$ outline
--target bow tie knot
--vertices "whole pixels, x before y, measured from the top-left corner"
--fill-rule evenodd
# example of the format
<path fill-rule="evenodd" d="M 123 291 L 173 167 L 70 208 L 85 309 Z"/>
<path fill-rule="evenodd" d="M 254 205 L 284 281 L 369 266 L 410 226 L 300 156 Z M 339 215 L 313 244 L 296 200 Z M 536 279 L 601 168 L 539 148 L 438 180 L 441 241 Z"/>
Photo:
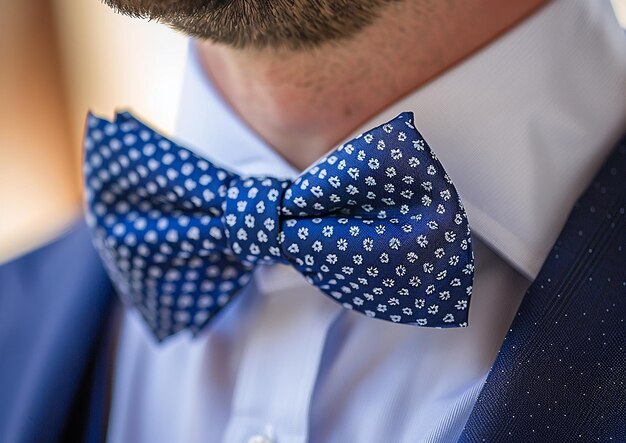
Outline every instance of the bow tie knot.
<path fill-rule="evenodd" d="M 288 262 L 282 257 L 280 244 L 281 236 L 281 224 L 280 217 L 284 191 L 292 182 L 275 178 L 234 177 L 230 183 L 223 206 L 223 222 L 229 249 L 245 264 L 269 263 Z"/>

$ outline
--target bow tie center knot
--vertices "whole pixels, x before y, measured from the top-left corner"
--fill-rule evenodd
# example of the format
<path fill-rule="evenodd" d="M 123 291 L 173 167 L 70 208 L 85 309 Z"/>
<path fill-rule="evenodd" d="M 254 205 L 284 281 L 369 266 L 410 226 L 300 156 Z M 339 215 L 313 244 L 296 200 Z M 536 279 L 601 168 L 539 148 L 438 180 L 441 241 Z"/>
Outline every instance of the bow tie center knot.
<path fill-rule="evenodd" d="M 286 262 L 281 253 L 280 243 L 281 229 L 279 215 L 283 198 L 284 191 L 291 181 L 272 178 L 249 178 L 235 177 L 229 184 L 223 208 L 223 220 L 225 232 L 229 248 L 242 262 L 251 264 Z"/>

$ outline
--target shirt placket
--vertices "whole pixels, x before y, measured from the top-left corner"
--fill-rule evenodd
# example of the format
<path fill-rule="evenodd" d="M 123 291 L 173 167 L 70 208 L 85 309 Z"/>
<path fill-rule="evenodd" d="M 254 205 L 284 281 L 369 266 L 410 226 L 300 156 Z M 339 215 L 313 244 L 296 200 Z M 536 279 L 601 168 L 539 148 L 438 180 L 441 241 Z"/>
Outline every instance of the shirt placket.
<path fill-rule="evenodd" d="M 307 284 L 295 270 L 282 265 L 260 267 L 255 274 L 254 284 L 261 300 L 257 316 L 242 358 L 233 395 L 231 414 L 223 439 L 223 443 L 303 443 L 308 440 L 309 408 L 317 378 L 319 366 L 330 327 L 341 312 L 341 308 L 329 300 L 315 288 Z"/>

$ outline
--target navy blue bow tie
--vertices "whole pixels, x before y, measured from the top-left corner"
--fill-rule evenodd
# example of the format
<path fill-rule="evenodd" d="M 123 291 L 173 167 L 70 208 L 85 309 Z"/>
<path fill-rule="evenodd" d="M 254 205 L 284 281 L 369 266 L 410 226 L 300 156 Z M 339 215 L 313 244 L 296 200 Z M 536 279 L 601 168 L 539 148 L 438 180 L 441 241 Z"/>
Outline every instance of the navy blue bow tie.
<path fill-rule="evenodd" d="M 435 327 L 466 326 L 473 276 L 473 257 L 468 221 L 457 191 L 434 154 L 414 126 L 412 113 L 405 113 L 333 150 L 292 181 L 269 177 L 243 177 L 220 167 L 165 138 L 128 113 L 120 113 L 113 123 L 90 115 L 86 124 L 84 166 L 87 220 L 93 231 L 95 244 L 121 297 L 138 309 L 159 341 L 185 328 L 196 334 L 226 305 L 249 280 L 256 265 L 287 262 L 303 274 L 307 281 L 348 309 L 393 322 Z"/>

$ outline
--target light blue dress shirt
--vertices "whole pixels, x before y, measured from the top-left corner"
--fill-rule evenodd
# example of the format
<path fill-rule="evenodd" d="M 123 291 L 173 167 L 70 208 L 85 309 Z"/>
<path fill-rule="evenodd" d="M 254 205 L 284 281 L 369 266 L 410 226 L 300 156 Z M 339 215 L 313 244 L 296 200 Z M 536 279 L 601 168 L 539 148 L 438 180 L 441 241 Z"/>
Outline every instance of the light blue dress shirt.
<path fill-rule="evenodd" d="M 369 442 L 453 442 L 459 437 L 523 294 L 556 238 L 572 204 L 623 129 L 626 118 L 626 47 L 608 1 L 561 0 L 552 2 L 475 55 L 392 106 L 363 126 L 374 126 L 402 111 L 414 110 L 418 126 L 454 180 L 465 203 L 475 237 L 476 274 L 468 329 L 433 330 L 372 320 L 341 308 L 320 293 L 291 268 L 280 265 L 259 267 L 251 283 L 196 340 L 183 333 L 158 346 L 135 313 L 125 310 L 117 352 L 108 438 L 109 443 L 210 442 L 240 443 Z M 182 95 L 176 137 L 204 156 L 239 173 L 293 177 L 297 173 L 241 121 L 209 82 L 191 50 Z"/>

